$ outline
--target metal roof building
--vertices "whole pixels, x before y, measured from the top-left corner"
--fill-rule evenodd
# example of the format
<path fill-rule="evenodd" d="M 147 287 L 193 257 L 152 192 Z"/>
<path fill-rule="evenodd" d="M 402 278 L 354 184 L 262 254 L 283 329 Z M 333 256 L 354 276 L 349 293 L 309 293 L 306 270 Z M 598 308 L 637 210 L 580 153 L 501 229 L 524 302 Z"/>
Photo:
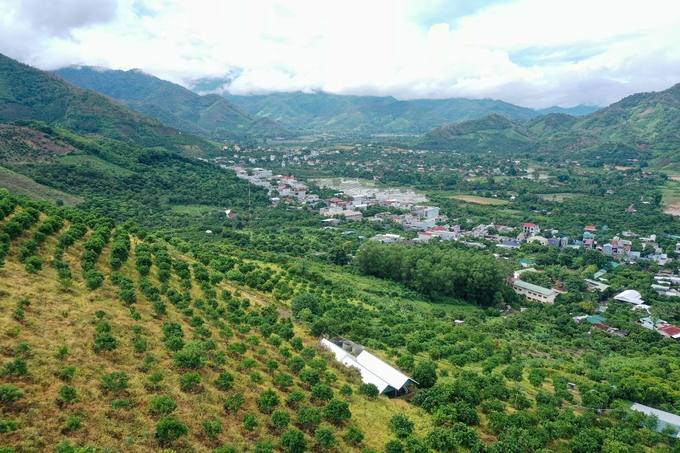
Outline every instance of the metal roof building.
<path fill-rule="evenodd" d="M 675 434 L 674 437 L 680 437 L 678 434 L 680 431 L 680 416 L 674 414 L 650 407 L 636 403 L 631 406 L 631 410 L 642 412 L 647 415 L 655 415 L 658 419 L 658 423 L 656 429 L 657 432 L 661 432 L 664 428 L 668 427 L 674 430 Z"/>
<path fill-rule="evenodd" d="M 332 352 L 337 360 L 347 366 L 352 366 L 360 371 L 363 382 L 373 384 L 377 387 L 380 394 L 387 394 L 391 396 L 396 396 L 407 392 L 406 386 L 417 384 L 417 382 L 372 354 L 364 350 L 356 357 L 325 338 L 321 340 L 321 345 Z"/>

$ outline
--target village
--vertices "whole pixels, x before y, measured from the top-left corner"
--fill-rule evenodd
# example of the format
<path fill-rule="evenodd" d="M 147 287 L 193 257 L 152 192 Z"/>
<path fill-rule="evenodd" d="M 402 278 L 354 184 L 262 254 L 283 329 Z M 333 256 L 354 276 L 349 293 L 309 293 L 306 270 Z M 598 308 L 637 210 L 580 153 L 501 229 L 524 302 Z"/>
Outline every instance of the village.
<path fill-rule="evenodd" d="M 352 195 L 340 192 L 329 198 L 322 198 L 317 194 L 309 193 L 307 184 L 290 175 L 275 175 L 272 170 L 256 167 L 248 171 L 243 165 L 235 165 L 227 168 L 234 170 L 237 176 L 253 184 L 267 189 L 273 207 L 283 203 L 292 207 L 312 209 L 318 212 L 323 229 L 342 231 L 341 224 L 351 227 L 353 223 L 362 221 L 402 230 L 402 234 L 384 233 L 359 238 L 386 244 L 402 244 L 408 246 L 435 241 L 456 241 L 471 247 L 494 249 L 497 259 L 508 259 L 507 253 L 522 248 L 522 244 L 536 244 L 562 252 L 568 249 L 600 252 L 607 260 L 608 264 L 583 280 L 589 291 L 602 293 L 609 290 L 607 275 L 608 271 L 619 266 L 634 266 L 639 260 L 647 260 L 662 267 L 649 288 L 662 296 L 679 297 L 680 277 L 669 268 L 673 258 L 660 247 L 654 234 L 644 236 L 629 230 L 608 236 L 608 240 L 599 240 L 598 235 L 608 231 L 608 226 L 583 225 L 583 234 L 571 238 L 554 229 L 543 229 L 536 223 L 526 222 L 520 225 L 506 225 L 495 223 L 474 223 L 472 219 L 449 219 L 437 206 L 364 194 Z M 552 304 L 557 296 L 566 292 L 563 288 L 545 287 L 522 280 L 522 275 L 539 272 L 531 260 L 521 259 L 517 270 L 508 282 L 516 293 L 529 301 Z M 604 304 L 599 307 L 599 314 L 574 316 L 574 322 L 591 324 L 593 328 L 624 338 L 627 332 L 607 325 L 603 315 L 607 308 Z M 639 324 L 664 336 L 680 341 L 680 328 L 659 319 L 653 320 L 649 315 L 639 318 Z M 632 309 L 648 315 L 650 306 L 645 304 L 640 293 L 641 288 L 628 289 L 614 296 L 611 300 L 632 304 Z M 675 253 L 680 253 L 680 240 L 675 245 Z M 632 214 L 634 210 L 631 206 L 626 212 Z M 351 229 L 344 234 L 353 234 Z"/>

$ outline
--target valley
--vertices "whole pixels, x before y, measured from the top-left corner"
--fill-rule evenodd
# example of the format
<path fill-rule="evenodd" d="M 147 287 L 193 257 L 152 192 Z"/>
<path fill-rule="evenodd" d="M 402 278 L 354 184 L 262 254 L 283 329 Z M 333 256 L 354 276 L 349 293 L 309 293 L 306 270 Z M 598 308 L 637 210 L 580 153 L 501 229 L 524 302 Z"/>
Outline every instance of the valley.
<path fill-rule="evenodd" d="M 578 118 L 561 112 L 540 113 L 497 101 L 427 100 L 405 102 L 394 98 L 292 93 L 245 97 L 201 95 L 137 71 L 100 71 L 72 68 L 54 72 L 82 87 L 1 56 L 0 67 L 0 452 L 133 452 L 288 453 L 348 451 L 402 453 L 449 452 L 502 453 L 677 452 L 680 408 L 680 239 L 676 85 L 662 92 L 639 94 Z M 327 139 L 297 141 L 297 136 L 309 132 L 327 131 Z M 491 109 L 471 119 L 471 107 Z"/>

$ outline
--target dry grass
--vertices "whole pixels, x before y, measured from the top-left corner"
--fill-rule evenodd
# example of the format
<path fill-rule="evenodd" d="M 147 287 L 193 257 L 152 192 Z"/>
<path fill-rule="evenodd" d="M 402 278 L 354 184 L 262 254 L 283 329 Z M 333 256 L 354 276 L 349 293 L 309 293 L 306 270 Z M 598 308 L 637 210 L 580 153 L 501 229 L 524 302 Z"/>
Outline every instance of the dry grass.
<path fill-rule="evenodd" d="M 188 318 L 169 303 L 167 319 L 154 319 L 152 305 L 139 294 L 135 307 L 142 317 L 139 322 L 133 319 L 128 308 L 118 299 L 118 290 L 107 278 L 101 288 L 92 292 L 85 288 L 79 263 L 84 238 L 67 250 L 63 260 L 69 263 L 73 274 L 72 284 L 66 287 L 59 283 L 56 271 L 49 264 L 59 235 L 51 236 L 38 251 L 45 264 L 39 275 L 28 274 L 17 258 L 22 244 L 30 235 L 13 242 L 5 266 L 0 269 L 0 363 L 4 365 L 14 357 L 14 350 L 21 341 L 30 346 L 28 361 L 29 375 L 25 377 L 0 376 L 0 384 L 12 383 L 19 386 L 26 396 L 3 416 L 18 422 L 19 430 L 3 435 L 3 443 L 22 452 L 48 451 L 65 439 L 75 445 L 87 444 L 124 452 L 153 452 L 162 448 L 155 438 L 155 424 L 159 418 L 148 413 L 151 397 L 166 393 L 179 405 L 173 415 L 189 426 L 189 435 L 170 446 L 178 452 L 204 452 L 221 445 L 231 445 L 243 450 L 259 440 L 270 440 L 276 444 L 276 436 L 268 427 L 269 416 L 258 412 L 255 400 L 262 390 L 273 387 L 272 378 L 263 365 L 272 358 L 280 362 L 280 370 L 291 374 L 277 348 L 267 344 L 255 328 L 246 335 L 236 333 L 232 341 L 242 341 L 250 335 L 260 336 L 262 346 L 248 350 L 245 356 L 256 359 L 264 384 L 254 384 L 237 368 L 241 358 L 229 358 L 223 369 L 236 375 L 234 389 L 226 394 L 212 385 L 221 370 L 207 366 L 199 370 L 204 385 L 199 393 L 185 393 L 179 389 L 179 379 L 183 372 L 174 366 L 172 355 L 162 344 L 161 324 L 169 319 L 182 323 L 186 341 L 192 340 L 194 329 L 187 325 Z M 430 429 L 429 419 L 422 410 L 408 405 L 405 401 L 380 398 L 369 401 L 355 393 L 349 400 L 353 416 L 349 424 L 360 428 L 366 435 L 363 447 L 381 450 L 390 437 L 388 426 L 391 415 L 404 412 L 416 422 L 417 432 L 423 434 Z M 92 348 L 97 320 L 95 314 L 99 309 L 106 312 L 105 320 L 111 325 L 113 335 L 118 341 L 117 351 L 96 354 Z M 79 399 L 76 403 L 60 406 L 57 402 L 58 391 L 65 383 L 56 377 L 65 366 L 75 366 L 78 372 L 70 384 L 78 390 Z M 101 376 L 114 371 L 124 371 L 130 378 L 130 387 L 119 395 L 113 395 L 101 387 Z M 143 367 L 145 354 L 135 354 L 132 348 L 134 326 L 139 326 L 156 361 L 148 370 Z M 241 391 L 247 400 L 244 408 L 236 415 L 225 412 L 223 405 L 226 395 Z M 203 434 L 202 420 L 220 419 L 224 430 L 214 441 Z M 338 387 L 354 378 L 345 369 L 329 360 L 329 364 L 340 380 L 332 385 L 337 395 Z M 165 377 L 161 391 L 148 391 L 147 376 L 156 371 L 162 371 Z M 243 430 L 242 419 L 244 412 L 256 415 L 260 426 L 252 433 Z M 23 321 L 17 321 L 12 315 L 19 299 L 30 299 Z M 66 420 L 73 414 L 81 419 L 84 428 L 74 432 L 65 431 Z M 120 272 L 136 281 L 138 277 L 132 256 Z M 116 398 L 128 399 L 133 406 L 129 409 L 112 410 L 108 405 Z M 347 428 L 335 429 L 339 452 L 354 449 L 341 440 Z M 98 269 L 108 277 L 108 248 L 99 258 Z M 316 339 L 307 337 L 297 325 L 294 329 L 307 346 L 316 346 Z M 221 350 L 226 342 L 219 337 L 217 329 L 207 323 Z M 56 353 L 64 344 L 70 350 L 67 356 L 59 358 Z M 203 297 L 198 285 L 194 284 L 192 298 Z M 179 282 L 174 274 L 169 286 L 179 289 Z M 236 289 L 225 282 L 214 289 Z M 287 393 L 277 390 L 283 401 Z M 313 437 L 308 434 L 308 440 L 313 446 Z M 155 267 L 150 278 L 158 286 L 154 279 Z"/>
<path fill-rule="evenodd" d="M 508 201 L 499 199 L 482 197 L 478 196 L 470 195 L 458 195 L 451 198 L 467 202 L 485 205 L 504 205 L 508 203 Z"/>

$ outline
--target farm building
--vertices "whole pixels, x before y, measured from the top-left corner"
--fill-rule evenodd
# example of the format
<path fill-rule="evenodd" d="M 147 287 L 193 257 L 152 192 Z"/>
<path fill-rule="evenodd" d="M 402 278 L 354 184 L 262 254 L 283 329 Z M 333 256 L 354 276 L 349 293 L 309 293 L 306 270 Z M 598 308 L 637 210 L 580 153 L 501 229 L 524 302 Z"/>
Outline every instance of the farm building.
<path fill-rule="evenodd" d="M 407 387 L 418 383 L 403 373 L 357 345 L 354 345 L 349 342 L 345 342 L 349 349 L 359 354 L 355 357 L 351 352 L 324 338 L 320 341 L 322 346 L 332 352 L 335 356 L 336 360 L 342 363 L 346 366 L 350 366 L 356 368 L 360 371 L 363 382 L 373 384 L 378 388 L 379 393 L 394 397 L 408 393 Z"/>
<path fill-rule="evenodd" d="M 656 431 L 661 432 L 666 428 L 674 433 L 672 437 L 679 437 L 678 433 L 680 430 L 680 416 L 664 411 L 636 403 L 631 406 L 631 410 L 638 411 L 650 416 L 656 416 L 658 420 Z"/>

